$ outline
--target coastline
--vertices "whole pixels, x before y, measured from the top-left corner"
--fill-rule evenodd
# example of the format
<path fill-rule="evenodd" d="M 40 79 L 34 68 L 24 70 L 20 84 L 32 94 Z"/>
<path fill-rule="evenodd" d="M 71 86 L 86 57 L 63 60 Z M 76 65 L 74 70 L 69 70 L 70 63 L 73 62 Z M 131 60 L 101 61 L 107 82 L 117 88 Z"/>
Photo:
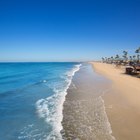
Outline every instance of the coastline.
<path fill-rule="evenodd" d="M 113 137 L 114 135 L 117 140 L 139 140 L 140 136 L 140 86 L 140 82 L 138 78 L 134 77 L 124 74 L 124 71 L 121 69 L 115 68 L 113 65 L 95 62 L 90 62 L 94 68 L 96 72 L 104 76 L 112 81 L 112 88 L 108 93 L 103 96 L 105 103 L 106 110 L 113 133 Z"/>
<path fill-rule="evenodd" d="M 94 139 L 99 140 L 115 140 L 114 136 L 112 135 L 112 131 L 110 125 L 107 115 L 105 111 L 104 101 L 102 98 L 103 92 L 110 88 L 110 80 L 108 80 L 102 76 L 94 72 L 91 64 L 86 63 L 84 64 L 83 64 L 79 71 L 75 74 L 73 78 L 70 86 L 68 90 L 67 91 L 66 99 L 63 106 L 63 119 L 62 123 L 63 129 L 61 132 L 63 139 L 71 139 L 90 140 Z"/>

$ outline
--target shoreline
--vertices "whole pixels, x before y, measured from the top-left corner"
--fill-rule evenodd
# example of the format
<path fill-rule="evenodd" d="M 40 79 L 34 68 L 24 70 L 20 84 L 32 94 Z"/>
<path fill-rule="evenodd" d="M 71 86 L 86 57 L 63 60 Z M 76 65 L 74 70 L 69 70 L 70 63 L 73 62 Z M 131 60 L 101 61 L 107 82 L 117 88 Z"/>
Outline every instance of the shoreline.
<path fill-rule="evenodd" d="M 106 140 L 104 139 L 111 140 L 115 140 L 114 135 L 113 137 L 111 132 L 112 132 L 105 108 L 104 100 L 103 100 L 102 96 L 104 91 L 110 87 L 110 80 L 108 80 L 102 76 L 101 76 L 93 71 L 92 66 L 91 64 L 85 63 L 81 68 L 74 76 L 72 80 L 72 82 L 68 90 L 67 91 L 66 99 L 63 105 L 63 119 L 62 123 L 63 129 L 61 132 L 63 138 L 66 139 L 71 139 L 92 140 L 94 139 L 99 140 Z"/>
<path fill-rule="evenodd" d="M 112 130 L 112 134 L 116 139 L 117 140 L 139 140 L 140 136 L 140 85 L 139 87 L 140 82 L 138 78 L 134 77 L 124 74 L 123 70 L 121 69 L 115 68 L 113 65 L 95 62 L 90 62 L 96 72 L 104 76 L 112 81 L 112 89 L 106 94 L 104 94 L 103 98 L 105 102 L 106 112 L 110 122 Z"/>

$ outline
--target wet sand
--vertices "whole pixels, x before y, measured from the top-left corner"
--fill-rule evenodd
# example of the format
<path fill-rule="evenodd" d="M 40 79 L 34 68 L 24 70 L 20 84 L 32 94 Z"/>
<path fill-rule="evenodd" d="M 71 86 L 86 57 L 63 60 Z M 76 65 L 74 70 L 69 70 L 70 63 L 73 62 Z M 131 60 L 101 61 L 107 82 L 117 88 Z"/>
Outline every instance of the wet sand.
<path fill-rule="evenodd" d="M 68 93 L 66 97 L 66 99 L 64 103 L 63 116 L 63 122 L 62 120 L 63 129 L 61 132 L 63 139 L 68 140 L 114 140 L 114 137 L 112 136 L 110 124 L 108 120 L 107 115 L 105 111 L 104 100 L 103 102 L 102 96 L 106 91 L 110 89 L 111 82 L 102 76 L 94 72 L 92 68 L 92 65 L 87 64 L 83 64 L 83 65 L 80 70 L 75 75 L 72 81 L 72 83 L 69 89 L 68 88 Z"/>
<path fill-rule="evenodd" d="M 140 140 L 140 79 L 135 77 L 134 77 L 124 74 L 124 70 L 116 68 L 115 66 L 108 64 L 99 63 L 95 62 L 91 62 L 96 72 L 101 74 L 113 81 L 112 86 L 112 90 L 111 90 L 106 94 L 103 97 L 105 101 L 106 110 L 113 132 L 114 137 L 115 135 L 116 140 Z"/>

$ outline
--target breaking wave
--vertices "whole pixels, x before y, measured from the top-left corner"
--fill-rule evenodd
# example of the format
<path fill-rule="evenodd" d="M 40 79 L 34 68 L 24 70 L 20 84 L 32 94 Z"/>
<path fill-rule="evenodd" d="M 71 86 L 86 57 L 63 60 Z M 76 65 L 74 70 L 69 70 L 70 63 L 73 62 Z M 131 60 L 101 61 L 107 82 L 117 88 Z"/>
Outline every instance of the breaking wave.
<path fill-rule="evenodd" d="M 41 99 L 36 102 L 36 107 L 38 116 L 43 119 L 44 119 L 46 123 L 50 125 L 51 129 L 49 134 L 46 138 L 46 140 L 53 140 L 57 139 L 58 140 L 62 140 L 62 137 L 60 132 L 63 128 L 61 123 L 63 119 L 63 104 L 65 100 L 66 94 L 67 96 L 67 91 L 72 81 L 72 79 L 76 72 L 80 70 L 81 64 L 77 65 L 75 65 L 74 68 L 66 73 L 65 74 L 64 78 L 65 84 L 62 85 L 64 86 L 55 87 L 55 85 L 51 86 L 53 87 L 54 94 L 51 96 L 44 99 Z"/>

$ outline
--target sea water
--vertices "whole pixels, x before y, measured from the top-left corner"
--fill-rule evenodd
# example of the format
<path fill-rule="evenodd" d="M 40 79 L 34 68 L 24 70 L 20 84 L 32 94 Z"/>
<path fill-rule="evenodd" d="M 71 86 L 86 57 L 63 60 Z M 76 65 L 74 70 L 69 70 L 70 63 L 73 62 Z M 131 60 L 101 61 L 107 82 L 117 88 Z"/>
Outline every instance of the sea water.
<path fill-rule="evenodd" d="M 62 138 L 60 131 L 62 130 L 62 124 L 61 124 L 63 117 L 63 105 L 67 91 L 71 83 L 72 78 L 76 72 L 80 69 L 81 63 L 0 63 L 0 140 L 61 140 Z"/>
<path fill-rule="evenodd" d="M 79 140 L 84 138 L 86 140 L 114 140 L 114 138 L 111 134 L 111 127 L 106 114 L 103 100 L 101 96 L 103 92 L 107 90 L 106 86 L 102 88 L 106 80 L 103 80 L 102 76 L 97 75 L 92 69 L 91 65 L 84 63 L 79 63 L 76 62 L 72 63 L 0 63 L 0 140 L 63 140 L 61 139 L 70 140 Z M 66 99 L 67 95 L 69 97 Z"/>

